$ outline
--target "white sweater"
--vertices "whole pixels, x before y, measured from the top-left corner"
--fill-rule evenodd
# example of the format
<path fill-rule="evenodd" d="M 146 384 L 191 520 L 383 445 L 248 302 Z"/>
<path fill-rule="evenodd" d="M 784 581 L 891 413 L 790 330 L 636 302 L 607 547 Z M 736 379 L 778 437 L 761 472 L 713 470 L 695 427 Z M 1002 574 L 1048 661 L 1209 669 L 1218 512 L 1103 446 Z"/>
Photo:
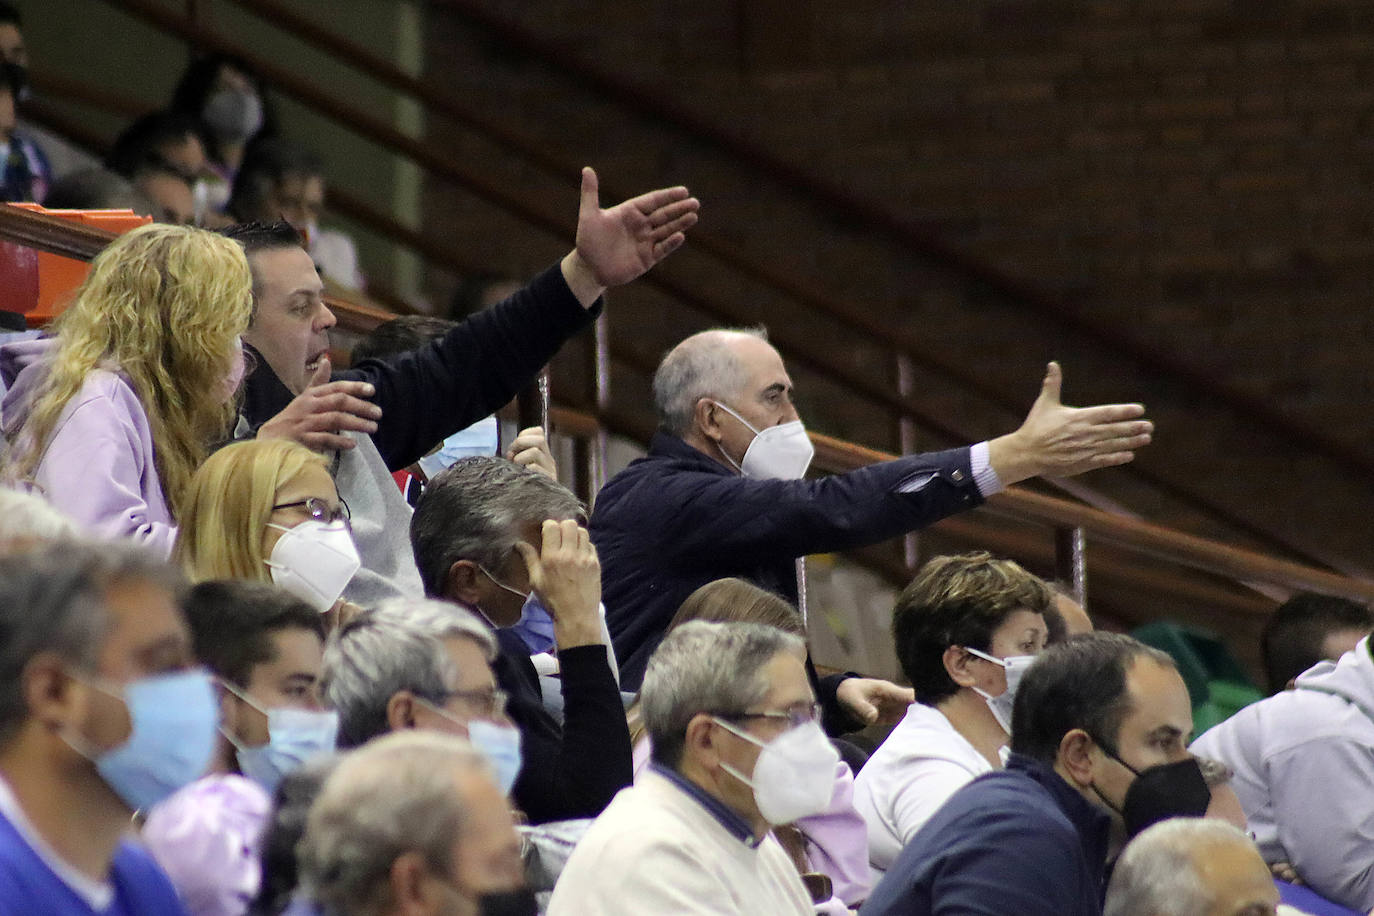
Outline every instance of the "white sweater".
<path fill-rule="evenodd" d="M 561 874 L 549 903 L 548 916 L 644 916 L 650 914 L 697 914 L 708 916 L 782 914 L 809 916 L 814 912 L 810 897 L 785 852 L 774 842 L 763 842 L 754 849 L 730 833 L 708 810 L 668 779 L 650 769 L 632 786 L 621 791 L 579 842 Z"/>

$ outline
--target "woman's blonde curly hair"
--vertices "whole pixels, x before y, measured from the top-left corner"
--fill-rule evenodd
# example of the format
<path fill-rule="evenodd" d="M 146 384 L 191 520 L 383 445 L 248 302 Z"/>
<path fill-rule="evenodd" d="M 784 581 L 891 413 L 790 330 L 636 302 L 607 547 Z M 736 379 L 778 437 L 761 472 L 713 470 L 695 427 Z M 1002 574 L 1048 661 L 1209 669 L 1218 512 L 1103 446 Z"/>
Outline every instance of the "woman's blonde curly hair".
<path fill-rule="evenodd" d="M 231 239 L 197 228 L 154 224 L 132 230 L 115 240 L 95 259 L 72 304 L 53 323 L 58 344 L 18 435 L 17 476 L 32 478 L 65 410 L 95 368 L 118 371 L 126 376 L 147 415 L 154 446 L 156 470 L 173 519 L 177 517 L 190 480 L 212 444 L 229 436 L 236 413 L 236 400 L 225 388 L 240 354 L 239 337 L 247 330 L 253 311 L 251 275 L 243 249 Z"/>

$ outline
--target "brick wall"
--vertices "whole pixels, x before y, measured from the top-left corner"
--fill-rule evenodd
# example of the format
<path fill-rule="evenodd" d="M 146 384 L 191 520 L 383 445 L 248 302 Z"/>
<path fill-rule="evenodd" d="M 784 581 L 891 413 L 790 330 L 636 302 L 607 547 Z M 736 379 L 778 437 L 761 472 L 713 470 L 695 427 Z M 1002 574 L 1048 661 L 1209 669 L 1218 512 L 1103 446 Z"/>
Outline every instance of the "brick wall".
<path fill-rule="evenodd" d="M 1355 442 L 1364 442 L 1371 389 L 1367 296 L 1374 267 L 1369 182 L 1374 141 L 1374 3 L 1187 0 L 1052 2 L 893 3 L 889 0 L 666 0 L 652 4 L 605 0 L 558 4 L 494 0 L 491 6 L 592 61 L 642 82 L 823 177 L 922 221 L 991 264 L 1059 292 L 1144 339 Z M 1064 357 L 1076 398 L 1143 397 L 1158 409 L 1162 436 L 1148 459 L 1161 470 L 1295 540 L 1361 563 L 1371 547 L 1368 483 L 1300 452 L 1281 449 L 1235 418 L 874 235 L 842 221 L 690 139 L 610 105 L 538 66 L 522 61 L 435 9 L 433 75 L 466 97 L 496 107 L 548 146 L 602 165 L 621 188 L 688 180 L 706 201 L 708 226 L 775 263 L 787 264 L 834 294 L 884 310 L 896 329 L 932 342 L 1006 389 L 1032 392 L 1045 357 Z M 750 303 L 762 320 L 787 322 L 882 376 L 880 350 L 800 316 L 765 291 L 685 259 L 676 267 L 714 295 Z M 817 382 L 816 406 L 836 431 L 886 445 L 879 421 L 859 420 L 845 399 Z M 981 434 L 1002 429 L 1015 418 L 942 392 L 932 378 L 931 401 Z M 702 316 L 664 325 L 659 309 L 627 333 L 651 351 Z M 519 181 L 528 176 L 463 133 L 436 124 L 435 130 Z M 511 261 L 510 240 L 455 225 L 464 245 Z M 461 199 L 436 188 L 434 214 L 474 212 Z M 1140 511 L 1167 510 L 1162 499 L 1148 498 Z"/>

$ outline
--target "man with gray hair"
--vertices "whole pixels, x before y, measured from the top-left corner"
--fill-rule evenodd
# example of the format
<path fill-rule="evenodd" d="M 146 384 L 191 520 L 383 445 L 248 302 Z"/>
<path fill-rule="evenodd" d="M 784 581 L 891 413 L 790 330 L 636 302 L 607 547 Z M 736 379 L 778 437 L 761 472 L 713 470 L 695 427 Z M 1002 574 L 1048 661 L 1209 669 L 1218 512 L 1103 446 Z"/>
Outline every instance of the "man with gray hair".
<path fill-rule="evenodd" d="M 576 497 L 548 476 L 500 457 L 465 457 L 430 481 L 412 520 L 410 538 L 427 593 L 473 607 L 493 629 L 501 650 L 492 665 L 499 686 L 510 694 L 510 716 L 524 734 L 525 768 L 514 794 L 533 823 L 597 816 L 620 789 L 633 781 L 631 745 L 623 705 L 603 631 L 600 609 L 600 567 L 587 530 L 578 523 L 585 515 Z M 562 723 L 545 708 L 539 680 L 529 653 L 556 648 L 563 703 Z M 549 630 L 516 632 L 516 625 L 540 618 Z M 547 641 L 530 645 L 525 640 L 540 636 Z"/>
<path fill-rule="evenodd" d="M 1107 892 L 1104 916 L 1274 916 L 1281 899 L 1270 872 L 1251 840 L 1241 831 L 1224 821 L 1206 818 L 1178 818 L 1159 823 L 1142 832 L 1126 848 L 1115 868 Z"/>
<path fill-rule="evenodd" d="M 536 900 L 524 884 L 519 838 L 502 794 L 493 781 L 483 756 L 460 738 L 428 731 L 384 736 L 345 756 L 328 778 L 309 812 L 298 855 L 304 891 L 331 916 L 438 916 L 455 913 L 537 914 Z"/>
<path fill-rule="evenodd" d="M 1017 431 L 970 447 L 902 458 L 815 481 L 803 481 L 813 450 L 793 403 L 793 385 L 780 356 L 759 330 L 710 330 L 688 337 L 665 356 L 654 377 L 654 395 L 661 426 L 646 455 L 608 482 L 599 492 L 591 522 L 592 535 L 603 560 L 608 621 L 627 690 L 638 685 L 648 658 L 682 601 L 702 583 L 729 576 L 744 578 L 797 604 L 796 559 L 809 554 L 852 549 L 910 532 L 977 505 L 1006 486 L 1034 476 L 1065 476 L 1130 461 L 1134 450 L 1148 444 L 1152 428 L 1138 403 L 1075 409 L 1060 404 L 1060 366 L 1050 363 L 1040 395 Z M 913 697 L 886 682 L 854 678 L 826 685 L 821 696 L 829 711 L 838 704 L 865 722 L 902 715 Z M 828 713 L 828 721 L 837 728 L 842 719 Z"/>
<path fill-rule="evenodd" d="M 179 604 L 183 583 L 175 571 L 134 548 L 109 545 L 82 547 L 71 542 L 0 559 L 0 898 L 4 912 L 59 916 L 180 916 L 184 912 L 170 881 L 143 850 L 127 840 L 131 818 L 199 777 L 210 762 L 216 737 L 217 709 L 211 678 L 194 666 L 191 641 Z"/>
<path fill-rule="evenodd" d="M 812 914 L 813 905 L 799 875 L 769 829 L 823 811 L 830 800 L 837 754 L 818 724 L 819 711 L 803 664 L 806 648 L 798 637 L 761 624 L 691 622 L 678 627 L 664 639 L 648 664 L 641 694 L 643 719 L 652 745 L 652 763 L 633 788 L 622 791 L 582 838 L 559 878 L 548 911 L 551 916 L 588 913 L 611 916 L 653 913 L 694 914 Z"/>

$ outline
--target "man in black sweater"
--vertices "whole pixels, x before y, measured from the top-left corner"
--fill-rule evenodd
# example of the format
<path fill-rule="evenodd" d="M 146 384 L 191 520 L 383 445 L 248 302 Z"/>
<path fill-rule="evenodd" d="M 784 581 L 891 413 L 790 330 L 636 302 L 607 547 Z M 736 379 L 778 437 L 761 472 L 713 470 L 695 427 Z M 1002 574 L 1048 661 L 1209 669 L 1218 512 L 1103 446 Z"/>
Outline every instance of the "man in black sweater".
<path fill-rule="evenodd" d="M 508 715 L 522 730 L 526 765 L 513 793 L 532 822 L 595 816 L 633 779 L 629 733 L 600 609 L 600 567 L 583 522 L 586 514 L 577 498 L 547 475 L 501 458 L 464 458 L 430 481 L 411 522 L 411 541 L 426 593 L 472 607 L 495 632 L 500 651 L 491 665 L 499 686 L 510 695 Z M 540 618 L 551 624 L 560 675 L 564 714 L 562 724 L 545 708 L 531 652 L 545 647 L 527 645 L 511 627 Z"/>

